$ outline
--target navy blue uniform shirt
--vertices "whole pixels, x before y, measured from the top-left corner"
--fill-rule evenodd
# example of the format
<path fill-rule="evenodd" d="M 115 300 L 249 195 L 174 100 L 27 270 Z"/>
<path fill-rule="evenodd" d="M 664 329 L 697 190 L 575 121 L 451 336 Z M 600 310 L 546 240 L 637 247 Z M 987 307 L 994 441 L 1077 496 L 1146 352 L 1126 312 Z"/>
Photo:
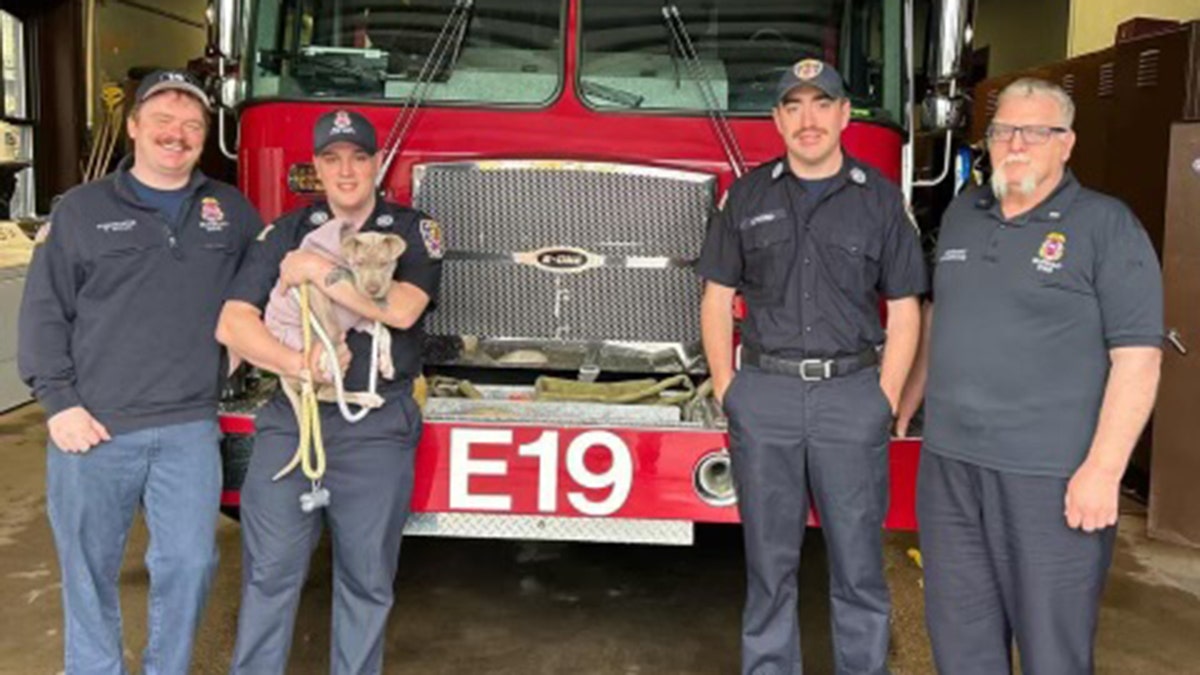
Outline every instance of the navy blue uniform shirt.
<path fill-rule="evenodd" d="M 404 330 L 392 328 L 392 352 L 397 382 L 420 375 L 421 371 L 425 316 L 433 309 L 437 301 L 441 281 L 442 257 L 445 245 L 440 225 L 420 211 L 378 200 L 374 211 L 360 228 L 361 232 L 386 232 L 401 236 L 407 244 L 406 250 L 399 260 L 394 277 L 394 281 L 412 283 L 430 297 L 430 306 L 411 328 Z M 264 310 L 280 275 L 280 264 L 288 252 L 297 249 L 305 236 L 334 216 L 325 202 L 319 202 L 283 215 L 265 230 L 251 248 L 245 263 L 234 282 L 229 296 L 231 300 L 241 300 Z M 347 390 L 366 391 L 369 376 L 371 335 L 352 330 L 346 339 L 353 358 L 345 380 Z M 379 379 L 380 391 L 387 390 L 388 381 Z"/>
<path fill-rule="evenodd" d="M 731 185 L 724 208 L 713 215 L 696 271 L 707 280 L 742 291 L 749 312 L 741 328 L 744 344 L 772 356 L 795 359 L 852 355 L 877 346 L 885 340 L 879 313 L 879 298 L 895 299 L 924 294 L 928 281 L 916 226 L 907 214 L 899 188 L 873 169 L 846 156 L 840 171 L 817 187 L 794 177 L 783 158 L 763 164 Z M 816 187 L 821 190 L 819 196 L 806 193 Z"/>

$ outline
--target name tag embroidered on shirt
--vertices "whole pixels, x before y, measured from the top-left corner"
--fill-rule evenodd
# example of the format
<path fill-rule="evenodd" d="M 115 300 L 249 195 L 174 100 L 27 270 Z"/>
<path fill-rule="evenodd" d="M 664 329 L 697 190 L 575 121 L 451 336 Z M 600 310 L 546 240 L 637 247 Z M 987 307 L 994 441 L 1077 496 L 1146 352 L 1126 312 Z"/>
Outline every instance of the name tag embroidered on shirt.
<path fill-rule="evenodd" d="M 101 231 L 108 232 L 123 232 L 131 230 L 137 225 L 137 220 L 130 220 L 116 221 L 101 223 L 96 225 L 96 228 Z"/>
<path fill-rule="evenodd" d="M 950 262 L 963 262 L 967 261 L 967 249 L 946 249 L 939 259 L 939 263 Z"/>

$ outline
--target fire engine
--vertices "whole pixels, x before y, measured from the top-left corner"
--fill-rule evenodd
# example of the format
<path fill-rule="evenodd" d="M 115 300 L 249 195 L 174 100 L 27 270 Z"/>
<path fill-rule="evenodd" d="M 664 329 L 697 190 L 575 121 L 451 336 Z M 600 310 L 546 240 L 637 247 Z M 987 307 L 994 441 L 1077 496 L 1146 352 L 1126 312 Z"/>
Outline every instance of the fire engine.
<path fill-rule="evenodd" d="M 707 391 L 698 319 L 701 283 L 692 270 L 710 216 L 731 183 L 749 168 L 781 156 L 783 148 L 770 115 L 779 74 L 805 55 L 833 63 L 846 78 L 854 110 L 844 148 L 911 191 L 917 56 L 926 53 L 926 125 L 949 134 L 961 107 L 954 85 L 970 21 L 968 0 L 437 0 L 221 0 L 212 6 L 210 52 L 218 67 L 219 134 L 223 152 L 237 161 L 240 187 L 268 221 L 320 194 L 311 163 L 311 128 L 318 115 L 347 105 L 367 116 L 386 139 L 381 193 L 427 212 L 443 224 L 447 241 L 442 297 L 427 321 L 426 373 L 431 382 L 408 533 L 446 536 L 688 544 L 696 524 L 738 522 L 723 414 Z M 246 387 L 224 401 L 226 481 L 223 506 L 236 510 L 239 484 L 252 444 L 256 388 Z M 892 441 L 890 528 L 914 528 L 914 492 L 919 439 Z M 583 400 L 553 395 L 553 383 L 621 383 L 603 390 L 631 395 Z"/>

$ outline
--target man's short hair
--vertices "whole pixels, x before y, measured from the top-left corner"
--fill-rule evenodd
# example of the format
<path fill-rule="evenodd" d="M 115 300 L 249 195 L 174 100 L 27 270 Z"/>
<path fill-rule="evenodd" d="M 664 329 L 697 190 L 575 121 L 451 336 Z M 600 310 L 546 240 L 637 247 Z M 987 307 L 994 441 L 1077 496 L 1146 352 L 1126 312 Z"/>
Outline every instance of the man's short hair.
<path fill-rule="evenodd" d="M 1028 97 L 1036 95 L 1045 95 L 1055 100 L 1059 107 L 1062 118 L 1061 126 L 1068 129 L 1072 127 L 1075 115 L 1075 106 L 1071 98 L 1063 88 L 1051 82 L 1039 78 L 1025 77 L 1013 81 L 1002 90 L 997 99 L 997 110 L 1006 98 L 1015 96 Z"/>

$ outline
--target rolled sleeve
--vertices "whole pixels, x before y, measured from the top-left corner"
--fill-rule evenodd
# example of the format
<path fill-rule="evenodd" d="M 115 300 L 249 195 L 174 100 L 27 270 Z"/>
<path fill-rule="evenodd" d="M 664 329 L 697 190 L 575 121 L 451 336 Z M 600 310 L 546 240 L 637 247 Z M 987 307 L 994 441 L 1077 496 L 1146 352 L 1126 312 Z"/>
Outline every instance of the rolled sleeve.
<path fill-rule="evenodd" d="M 1105 339 L 1109 348 L 1137 346 L 1161 347 L 1164 333 L 1164 309 L 1162 275 L 1158 260 L 1147 233 L 1133 214 L 1125 211 L 1114 229 L 1100 244 L 1096 265 L 1095 289 L 1098 297 Z"/>
<path fill-rule="evenodd" d="M 726 204 L 726 208 L 714 212 L 709 221 L 706 237 L 698 260 L 695 267 L 696 273 L 704 279 L 731 288 L 736 288 L 740 286 L 742 275 L 743 261 L 738 234 L 732 226 L 730 214 L 732 209 Z"/>

